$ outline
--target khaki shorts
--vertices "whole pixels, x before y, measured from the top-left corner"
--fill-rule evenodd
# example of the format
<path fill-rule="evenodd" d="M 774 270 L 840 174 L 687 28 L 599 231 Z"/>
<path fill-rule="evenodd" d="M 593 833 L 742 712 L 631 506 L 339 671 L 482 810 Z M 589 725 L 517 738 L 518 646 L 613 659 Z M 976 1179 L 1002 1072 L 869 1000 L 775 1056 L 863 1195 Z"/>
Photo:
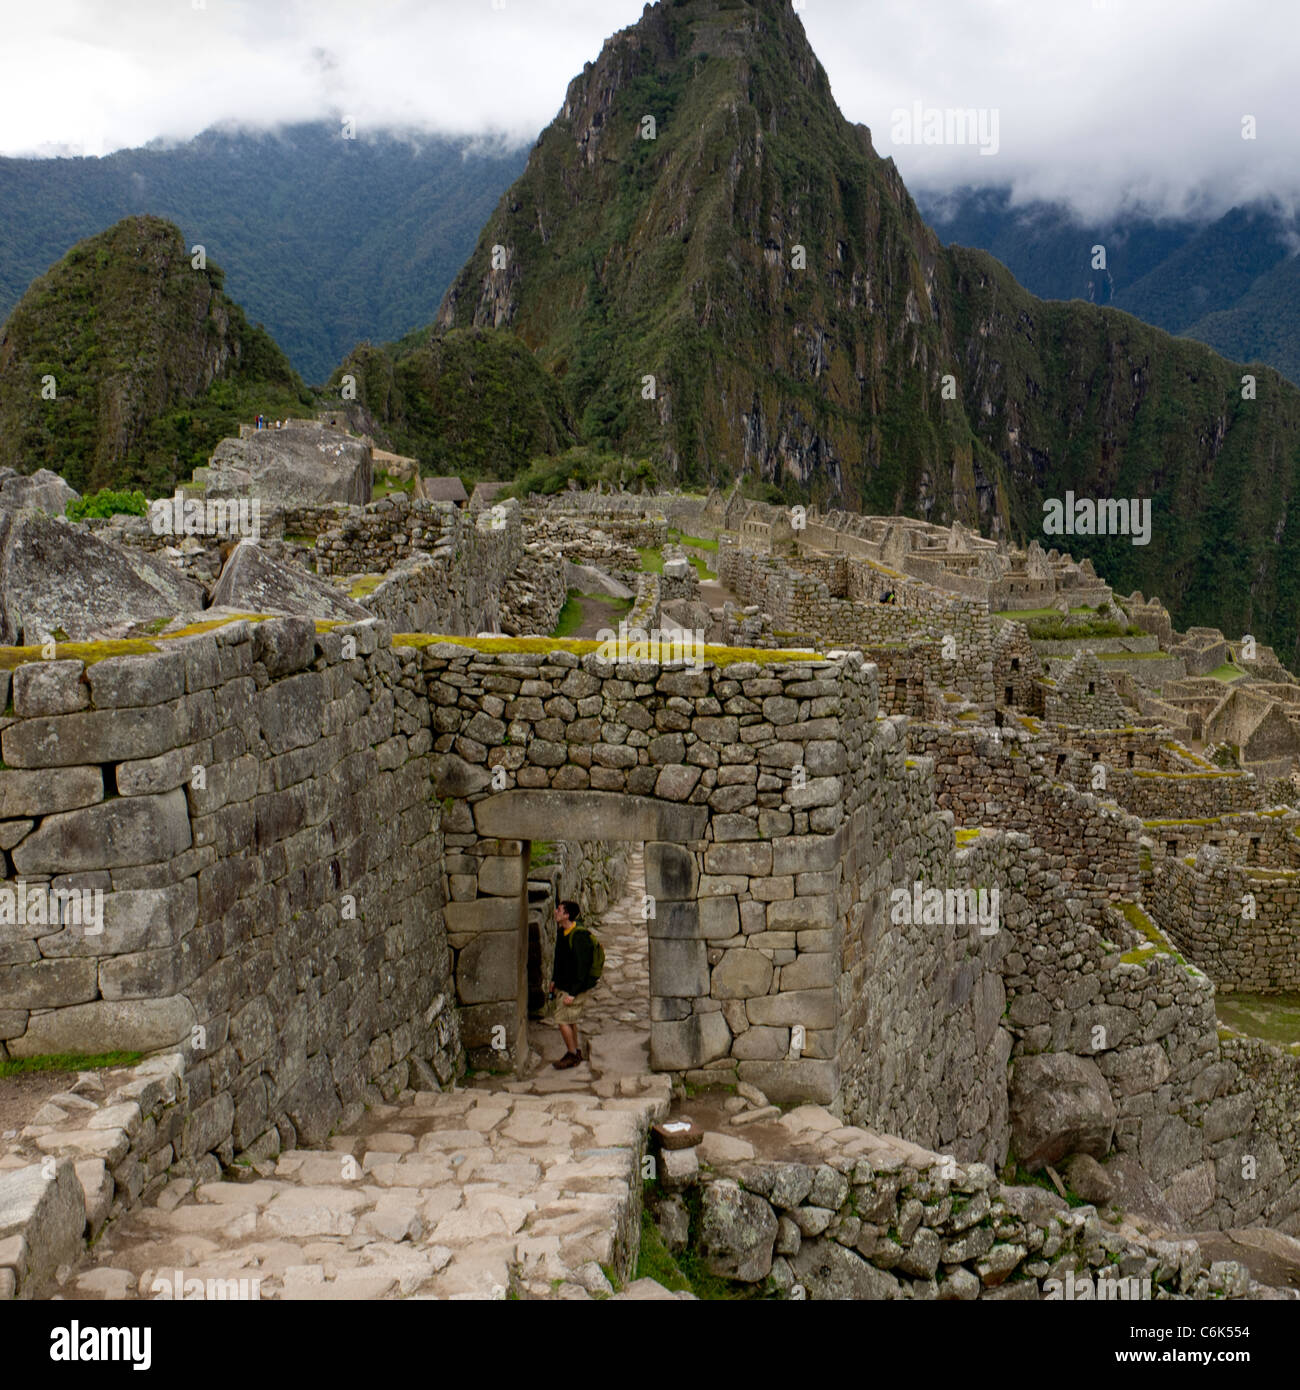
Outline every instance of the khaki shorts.
<path fill-rule="evenodd" d="M 574 996 L 574 1001 L 571 1005 L 563 1003 L 561 996 L 557 995 L 553 1003 L 553 1011 L 551 1015 L 551 1021 L 557 1025 L 562 1024 L 578 1024 L 582 1015 L 585 1002 L 585 995 Z"/>

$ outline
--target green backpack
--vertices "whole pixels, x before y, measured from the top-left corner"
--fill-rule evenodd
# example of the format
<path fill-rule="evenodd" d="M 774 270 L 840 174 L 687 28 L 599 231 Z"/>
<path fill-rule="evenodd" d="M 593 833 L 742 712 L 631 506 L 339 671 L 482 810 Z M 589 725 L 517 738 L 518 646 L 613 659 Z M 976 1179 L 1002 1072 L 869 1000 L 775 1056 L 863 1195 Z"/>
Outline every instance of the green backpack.
<path fill-rule="evenodd" d="M 588 980 L 582 989 L 584 993 L 595 988 L 601 977 L 605 962 L 605 954 L 603 946 L 597 936 L 587 927 L 583 927 L 589 937 L 592 947 L 592 957 Z"/>

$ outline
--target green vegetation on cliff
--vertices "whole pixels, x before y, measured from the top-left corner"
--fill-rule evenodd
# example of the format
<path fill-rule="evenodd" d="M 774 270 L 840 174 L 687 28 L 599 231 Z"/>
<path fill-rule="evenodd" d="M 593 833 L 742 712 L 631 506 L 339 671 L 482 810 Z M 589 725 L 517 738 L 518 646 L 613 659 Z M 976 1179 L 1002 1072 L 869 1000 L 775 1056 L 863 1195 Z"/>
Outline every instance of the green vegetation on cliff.
<path fill-rule="evenodd" d="M 434 337 L 423 332 L 388 347 L 360 344 L 333 376 L 328 389 L 337 394 L 346 374 L 355 377 L 357 396 L 399 452 L 419 459 L 425 474 L 455 474 L 472 480 L 515 476 L 537 455 L 553 455 L 574 445 L 575 436 L 561 392 L 524 345 L 508 333 L 490 330 L 467 330 Z"/>
<path fill-rule="evenodd" d="M 224 294 L 222 272 L 214 266 L 194 269 L 189 248 L 176 227 L 154 218 L 130 218 L 76 247 L 31 286 L 0 332 L 0 464 L 28 473 L 47 466 L 78 489 L 137 487 L 160 492 L 207 461 L 216 444 L 258 413 L 287 416 L 309 412 L 312 400 L 267 332 L 249 324 L 241 309 Z"/>
<path fill-rule="evenodd" d="M 1300 653 L 1300 391 L 1268 368 L 1254 368 L 1255 399 L 1242 399 L 1244 368 L 1110 308 L 1036 300 L 987 254 L 942 246 L 865 128 L 844 121 L 797 16 L 780 0 L 663 0 L 614 38 L 571 85 L 559 116 L 541 136 L 524 173 L 502 199 L 438 313 L 437 330 L 509 329 L 562 387 L 571 416 L 590 446 L 662 459 L 666 482 L 706 484 L 741 476 L 773 498 L 961 521 L 1089 555 L 1110 582 L 1161 596 L 1182 626 L 1205 623 L 1266 636 L 1287 660 Z M 1042 536 L 1042 502 L 1071 490 L 1083 497 L 1151 497 L 1152 541 Z"/>

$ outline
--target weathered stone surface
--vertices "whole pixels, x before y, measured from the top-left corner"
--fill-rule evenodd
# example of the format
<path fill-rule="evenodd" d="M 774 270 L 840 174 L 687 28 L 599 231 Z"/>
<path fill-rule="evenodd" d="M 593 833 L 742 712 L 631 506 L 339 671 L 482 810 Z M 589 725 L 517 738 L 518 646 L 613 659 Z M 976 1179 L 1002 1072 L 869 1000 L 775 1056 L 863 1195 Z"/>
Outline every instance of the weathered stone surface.
<path fill-rule="evenodd" d="M 751 999 L 747 1007 L 750 1023 L 771 1026 L 785 1026 L 802 1025 L 808 1030 L 833 1028 L 836 1021 L 836 1009 L 834 991 L 830 989 L 806 989 Z"/>
<path fill-rule="evenodd" d="M 1105 1080 L 1095 1061 L 1062 1053 L 1022 1057 L 1015 1062 L 1010 1093 L 1013 1144 L 1019 1161 L 1032 1171 L 1077 1152 L 1104 1158 L 1114 1132 L 1116 1109 Z"/>
<path fill-rule="evenodd" d="M 31 511 L 13 512 L 0 510 L 0 645 L 37 644 L 59 628 L 71 641 L 85 641 L 122 636 L 133 625 L 198 611 L 204 607 L 203 588 L 186 580 L 161 557 L 98 537 L 84 528 Z"/>
<path fill-rule="evenodd" d="M 369 610 L 332 585 L 302 569 L 276 561 L 249 538 L 240 542 L 230 555 L 211 595 L 211 603 L 246 613 L 301 616 L 323 621 L 363 621 L 371 617 Z"/>
<path fill-rule="evenodd" d="M 25 1035 L 7 1042 L 12 1055 L 23 1057 L 62 1053 L 105 1054 L 119 1049 L 151 1053 L 187 1038 L 198 1019 L 190 1001 L 183 997 L 121 1001 L 95 1001 L 31 1015 Z"/>
<path fill-rule="evenodd" d="M 0 966 L 0 1008 L 47 1009 L 79 1004 L 94 999 L 97 994 L 97 963 L 92 959 L 67 959 L 63 960 L 44 960 L 26 964 Z"/>
<path fill-rule="evenodd" d="M 824 1104 L 833 1102 L 838 1094 L 840 1077 L 838 1064 L 832 1060 L 818 1060 L 802 1057 L 797 1060 L 788 1059 L 775 1061 L 753 1060 L 742 1061 L 738 1068 L 741 1079 L 751 1082 L 766 1092 L 773 1101 L 783 1104 L 800 1101 L 810 1101 Z"/>
<path fill-rule="evenodd" d="M 253 627 L 253 660 L 265 667 L 269 676 L 274 679 L 304 669 L 310 665 L 315 655 L 317 634 L 312 617 L 285 617 L 257 624 Z"/>
<path fill-rule="evenodd" d="M 652 1021 L 650 1027 L 650 1044 L 651 1066 L 657 1070 L 686 1070 L 727 1055 L 731 1042 L 731 1032 L 721 1012 L 697 1014 L 679 1022 Z"/>
<path fill-rule="evenodd" d="M 892 1300 L 901 1296 L 901 1288 L 897 1279 L 888 1273 L 877 1268 L 833 1240 L 817 1238 L 803 1240 L 797 1253 L 789 1257 L 791 1266 L 810 1299 L 846 1301 L 871 1301 Z"/>
<path fill-rule="evenodd" d="M 81 809 L 49 816 L 13 852 L 15 866 L 21 873 L 65 873 L 147 863 L 169 859 L 191 846 L 191 833 L 185 793 L 178 789 L 160 796 L 123 798 Z"/>
<path fill-rule="evenodd" d="M 54 1161 L 52 1178 L 44 1177 L 42 1163 L 0 1173 L 0 1239 L 20 1233 L 26 1242 L 27 1285 L 37 1286 L 52 1274 L 58 1265 L 71 1262 L 79 1252 L 86 1221 L 84 1196 L 73 1163 L 65 1158 Z"/>
<path fill-rule="evenodd" d="M 9 511 L 24 509 L 40 510 L 55 518 L 66 516 L 67 504 L 81 496 L 60 475 L 46 468 L 41 468 L 27 475 L 5 470 L 8 474 L 0 485 L 0 510 Z"/>
<path fill-rule="evenodd" d="M 138 707 L 177 699 L 185 693 L 186 654 L 183 648 L 165 647 L 153 655 L 108 657 L 87 667 L 86 675 L 94 706 L 100 708 Z"/>
<path fill-rule="evenodd" d="M 279 508 L 336 503 L 364 506 L 370 502 L 373 484 L 373 453 L 371 445 L 341 430 L 296 422 L 283 429 L 256 431 L 247 436 L 221 440 L 210 459 L 206 495 L 223 498 L 250 497 L 260 499 L 264 507 Z"/>
<path fill-rule="evenodd" d="M 182 703 L 135 709 L 82 711 L 66 715 L 32 718 L 9 725 L 2 733 L 3 761 L 14 768 L 63 768 L 78 764 L 97 764 L 152 757 L 190 741 Z"/>
<path fill-rule="evenodd" d="M 693 900 L 698 887 L 699 875 L 695 855 L 680 845 L 654 842 L 645 845 L 644 852 L 645 881 L 646 893 L 659 902 Z"/>
<path fill-rule="evenodd" d="M 777 1231 L 777 1220 L 769 1204 L 760 1197 L 741 1190 L 734 1181 L 720 1180 L 706 1185 L 702 1198 L 700 1248 L 705 1265 L 713 1274 L 755 1284 L 766 1278 L 771 1269 L 773 1249 Z"/>
<path fill-rule="evenodd" d="M 695 998 L 709 993 L 709 971 L 706 946 L 703 940 L 686 940 L 651 937 L 649 943 L 650 989 L 652 996 Z"/>
<path fill-rule="evenodd" d="M 516 933 L 494 932 L 477 936 L 463 948 L 458 957 L 456 974 L 458 995 L 463 1003 L 476 1004 L 499 1000 L 514 1000 L 519 990 L 519 941 Z"/>
<path fill-rule="evenodd" d="M 556 792 L 534 790 L 504 792 L 481 801 L 475 808 L 475 824 L 480 834 L 492 837 L 545 840 L 562 824 L 567 838 L 583 842 L 616 839 L 685 843 L 701 839 L 709 817 L 706 808 L 684 805 L 671 805 L 648 798 L 597 791 Z"/>
<path fill-rule="evenodd" d="M 765 995 L 771 983 L 773 971 L 771 962 L 757 950 L 733 949 L 725 952 L 720 962 L 712 968 L 710 994 L 717 999 L 734 999 Z"/>
<path fill-rule="evenodd" d="M 90 702 L 90 691 L 84 678 L 85 666 L 81 660 L 45 660 L 23 664 L 13 671 L 12 696 L 15 716 L 23 717 L 60 714 L 84 709 Z"/>

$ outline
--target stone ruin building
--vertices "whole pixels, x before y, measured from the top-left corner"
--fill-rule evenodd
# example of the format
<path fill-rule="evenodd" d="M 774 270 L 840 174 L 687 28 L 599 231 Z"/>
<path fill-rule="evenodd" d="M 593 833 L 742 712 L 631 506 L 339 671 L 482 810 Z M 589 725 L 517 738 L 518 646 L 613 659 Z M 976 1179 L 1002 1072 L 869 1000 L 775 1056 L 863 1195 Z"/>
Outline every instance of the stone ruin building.
<path fill-rule="evenodd" d="M 907 519 L 782 511 L 729 496 L 582 494 L 518 501 L 371 497 L 373 450 L 333 420 L 227 442 L 195 490 L 265 496 L 259 537 L 164 536 L 136 517 L 74 526 L 24 508 L 0 517 L 0 611 L 7 644 L 0 823 L 6 884 L 65 898 L 61 910 L 0 925 L 0 1057 L 140 1052 L 142 1060 L 52 1096 L 0 1151 L 0 1296 L 140 1297 L 186 1238 L 198 1277 L 255 1277 L 270 1297 L 601 1297 L 632 1276 L 641 1234 L 643 1160 L 656 1161 L 652 1217 L 669 1251 L 691 1247 L 716 1275 L 795 1298 L 1034 1298 L 1114 1264 L 1166 1297 L 1293 1297 L 1251 1273 L 1250 1250 L 1300 1267 L 1300 1050 L 1250 1025 L 1272 998 L 1300 989 L 1300 819 L 1293 776 L 1300 686 L 1269 652 L 1198 629 L 1179 635 L 1158 602 L 1116 596 L 1086 561 Z M 536 1012 L 551 983 L 555 901 L 572 897 L 608 925 L 607 1000 L 584 1068 L 556 1075 Z M 634 630 L 704 635 L 693 661 L 551 637 L 572 596 L 595 596 Z M 37 541 L 63 555 L 64 580 L 43 586 L 28 558 Z M 299 484 L 309 451 L 334 459 L 333 481 Z M 100 893 L 99 931 L 71 919 L 66 904 Z M 1023 1176 L 1043 1172 L 1089 1204 L 1078 1209 Z M 683 1145 L 666 1118 L 708 1114 Z"/>

